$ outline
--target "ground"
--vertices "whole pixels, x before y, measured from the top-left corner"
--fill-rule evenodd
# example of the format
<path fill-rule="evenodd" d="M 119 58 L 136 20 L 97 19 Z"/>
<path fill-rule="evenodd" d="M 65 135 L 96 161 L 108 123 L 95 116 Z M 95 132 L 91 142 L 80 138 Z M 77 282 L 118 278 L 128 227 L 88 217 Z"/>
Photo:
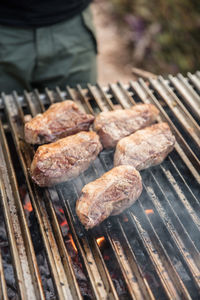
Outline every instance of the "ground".
<path fill-rule="evenodd" d="M 92 5 L 93 14 L 97 32 L 98 50 L 98 82 L 102 85 L 106 85 L 109 83 L 114 83 L 120 81 L 123 83 L 127 83 L 134 78 L 131 71 L 132 66 L 128 58 L 127 47 L 126 43 L 120 35 L 120 32 L 115 21 L 110 12 L 109 2 L 102 0 L 100 1 L 95 1 Z"/>

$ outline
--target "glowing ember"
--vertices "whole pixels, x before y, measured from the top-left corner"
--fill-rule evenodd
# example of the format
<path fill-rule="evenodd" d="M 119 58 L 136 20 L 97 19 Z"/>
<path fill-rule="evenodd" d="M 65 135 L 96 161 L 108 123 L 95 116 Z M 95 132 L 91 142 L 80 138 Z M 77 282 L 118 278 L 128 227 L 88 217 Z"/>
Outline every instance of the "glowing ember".
<path fill-rule="evenodd" d="M 59 225 L 63 227 L 64 226 L 68 225 L 66 220 L 65 220 Z"/>
<path fill-rule="evenodd" d="M 153 209 L 147 209 L 145 210 L 146 214 L 153 214 L 154 213 Z"/>
<path fill-rule="evenodd" d="M 63 214 L 64 214 L 64 212 L 62 208 L 57 209 Z"/>
<path fill-rule="evenodd" d="M 26 202 L 24 205 L 24 209 L 25 209 L 30 212 L 34 209 L 33 208 L 30 201 Z"/>
<path fill-rule="evenodd" d="M 102 237 L 96 239 L 98 245 L 101 246 L 101 245 L 105 240 L 105 239 L 102 235 Z"/>
<path fill-rule="evenodd" d="M 68 235 L 72 246 L 77 253 L 78 251 L 75 244 L 71 234 Z"/>

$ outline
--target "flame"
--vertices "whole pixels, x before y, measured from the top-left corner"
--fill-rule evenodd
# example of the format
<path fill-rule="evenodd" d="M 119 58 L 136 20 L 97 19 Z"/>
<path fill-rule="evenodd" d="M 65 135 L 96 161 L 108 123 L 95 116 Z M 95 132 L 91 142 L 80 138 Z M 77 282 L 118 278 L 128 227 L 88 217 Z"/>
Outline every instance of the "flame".
<path fill-rule="evenodd" d="M 30 212 L 34 209 L 33 208 L 32 205 L 30 201 L 26 202 L 24 205 L 24 209 L 25 209 Z"/>
<path fill-rule="evenodd" d="M 57 209 L 62 213 L 64 214 L 64 210 L 61 208 Z"/>
<path fill-rule="evenodd" d="M 72 246 L 77 253 L 78 251 L 75 244 L 71 234 L 69 233 L 68 235 Z"/>
<path fill-rule="evenodd" d="M 98 238 L 97 237 L 96 241 L 98 245 L 98 246 L 102 246 L 101 245 L 105 240 L 105 238 L 103 236 Z"/>
<path fill-rule="evenodd" d="M 153 209 L 147 209 L 145 210 L 146 214 L 153 214 L 154 213 Z"/>

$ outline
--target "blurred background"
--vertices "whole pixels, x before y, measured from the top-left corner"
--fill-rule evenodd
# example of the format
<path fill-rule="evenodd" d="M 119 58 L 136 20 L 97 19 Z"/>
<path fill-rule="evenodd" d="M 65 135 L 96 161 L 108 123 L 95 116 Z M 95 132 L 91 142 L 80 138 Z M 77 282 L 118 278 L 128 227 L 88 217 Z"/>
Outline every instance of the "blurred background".
<path fill-rule="evenodd" d="M 185 73 L 189 71 L 193 72 L 200 69 L 200 0 L 112 0 L 108 1 L 104 0 L 95 0 L 93 4 L 94 21 L 96 25 L 99 48 L 99 82 L 102 84 L 119 80 L 126 82 L 135 77 L 132 74 L 132 67 L 140 68 L 156 74 L 177 74 L 178 72 Z"/>

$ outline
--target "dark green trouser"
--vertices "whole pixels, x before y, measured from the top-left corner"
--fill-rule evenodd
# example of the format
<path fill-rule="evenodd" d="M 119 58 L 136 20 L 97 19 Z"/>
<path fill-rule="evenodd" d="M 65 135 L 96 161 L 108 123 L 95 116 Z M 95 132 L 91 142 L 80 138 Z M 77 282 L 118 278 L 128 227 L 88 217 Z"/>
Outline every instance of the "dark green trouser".
<path fill-rule="evenodd" d="M 92 21 L 90 8 L 88 8 L 79 15 L 67 21 L 50 26 L 34 29 L 14 28 L 0 25 L 0 92 L 4 92 L 9 93 L 14 90 L 20 93 L 25 89 L 30 90 L 34 88 L 41 90 L 46 87 L 53 88 L 57 85 L 64 89 L 66 85 L 74 86 L 79 83 L 84 88 L 87 83 L 96 84 L 96 42 L 94 28 Z"/>

